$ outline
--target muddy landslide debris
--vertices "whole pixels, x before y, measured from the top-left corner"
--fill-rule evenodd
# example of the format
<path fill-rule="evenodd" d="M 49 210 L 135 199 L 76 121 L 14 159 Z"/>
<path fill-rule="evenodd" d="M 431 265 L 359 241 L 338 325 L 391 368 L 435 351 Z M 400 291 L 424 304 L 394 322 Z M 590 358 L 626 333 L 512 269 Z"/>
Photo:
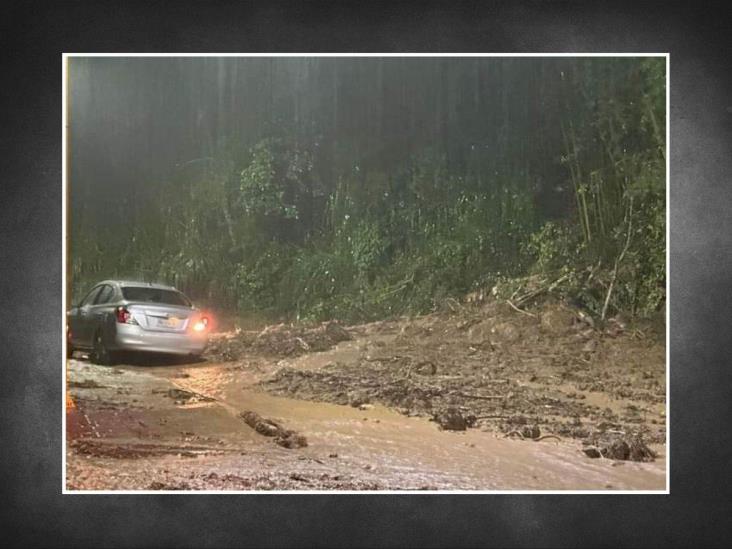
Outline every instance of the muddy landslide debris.
<path fill-rule="evenodd" d="M 212 338 L 205 353 L 210 360 L 227 361 L 238 360 L 254 353 L 274 357 L 289 357 L 311 352 L 326 351 L 341 342 L 352 338 L 349 332 L 337 322 L 331 321 L 312 327 L 289 324 L 280 324 L 267 327 L 260 332 L 243 331 Z"/>
<path fill-rule="evenodd" d="M 173 388 L 166 390 L 161 390 L 153 389 L 152 394 L 163 394 L 174 401 L 177 405 L 189 404 L 199 402 L 211 402 L 215 400 L 214 398 L 191 391 L 178 388 Z"/>
<path fill-rule="evenodd" d="M 67 383 L 68 388 L 96 389 L 101 389 L 107 386 L 101 385 L 92 379 L 86 379 L 82 381 L 78 381 L 72 380 Z"/>
<path fill-rule="evenodd" d="M 282 326 L 261 333 L 252 341 L 278 342 L 265 348 L 298 354 L 300 348 L 288 338 L 299 337 L 312 348 L 323 338 L 330 343 L 352 333 L 358 351 L 311 369 L 286 362 L 258 386 L 271 394 L 358 407 L 378 403 L 407 415 L 431 418 L 441 429 L 461 431 L 472 427 L 506 434 L 515 431 L 528 440 L 544 439 L 543 433 L 571 439 L 587 440 L 608 429 L 629 432 L 647 426 L 646 440 L 651 443 L 665 443 L 665 417 L 657 411 L 665 401 L 665 351 L 663 335 L 638 337 L 637 330 L 617 330 L 589 322 L 587 313 L 564 303 L 544 303 L 523 313 L 515 311 L 507 304 L 491 299 L 453 313 L 439 313 L 344 328 L 328 324 L 308 330 Z M 645 449 L 627 449 L 606 450 L 609 454 L 648 457 Z"/>
<path fill-rule="evenodd" d="M 641 436 L 636 434 L 627 436 L 619 435 L 612 436 L 600 435 L 600 440 L 595 437 L 594 444 L 582 450 L 588 457 L 593 458 L 603 457 L 609 459 L 621 461 L 649 462 L 654 461 L 657 456 L 655 452 L 649 448 Z"/>

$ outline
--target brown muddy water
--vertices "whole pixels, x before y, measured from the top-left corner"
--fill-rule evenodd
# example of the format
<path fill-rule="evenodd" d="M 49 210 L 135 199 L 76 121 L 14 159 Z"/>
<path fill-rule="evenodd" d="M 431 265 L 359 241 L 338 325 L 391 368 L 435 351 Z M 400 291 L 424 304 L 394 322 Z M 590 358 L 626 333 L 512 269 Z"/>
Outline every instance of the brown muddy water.
<path fill-rule="evenodd" d="M 354 360 L 363 347 L 363 341 L 347 341 L 328 351 L 279 360 L 256 356 L 238 362 L 186 364 L 95 366 L 80 358 L 68 361 L 69 394 L 73 403 L 67 410 L 67 488 L 73 490 L 559 490 L 665 490 L 665 445 L 654 445 L 659 457 L 651 464 L 587 458 L 578 440 L 516 440 L 490 430 L 444 431 L 425 417 L 410 417 L 377 404 L 357 407 L 270 395 L 256 384 L 282 367 L 316 371 L 336 361 Z M 239 415 L 250 410 L 306 437 L 307 447 L 287 449 L 248 426 Z"/>

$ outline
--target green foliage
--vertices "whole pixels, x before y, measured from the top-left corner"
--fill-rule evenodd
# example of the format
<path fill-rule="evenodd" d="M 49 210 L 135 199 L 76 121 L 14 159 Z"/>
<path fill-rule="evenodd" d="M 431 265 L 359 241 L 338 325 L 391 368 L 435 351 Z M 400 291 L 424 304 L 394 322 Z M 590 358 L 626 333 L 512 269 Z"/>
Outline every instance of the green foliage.
<path fill-rule="evenodd" d="M 297 181 L 307 167 L 301 164 L 297 152 L 293 152 L 288 158 L 277 158 L 278 142 L 270 139 L 259 142 L 251 151 L 251 160 L 248 166 L 241 171 L 240 178 L 240 193 L 239 200 L 244 211 L 247 215 L 270 216 L 279 216 L 286 219 L 296 219 L 298 215 L 297 205 L 285 202 L 285 196 L 289 189 L 289 184 Z"/>
<path fill-rule="evenodd" d="M 261 142 L 252 151 L 252 162 L 241 172 L 240 183 L 240 200 L 244 210 L 248 214 L 268 215 L 282 212 L 284 208 L 282 201 L 284 191 L 278 181 L 275 181 L 274 158 L 267 142 Z"/>
<path fill-rule="evenodd" d="M 269 314 L 278 312 L 282 306 L 282 296 L 277 283 L 292 266 L 292 249 L 288 246 L 272 242 L 257 257 L 250 261 L 241 262 L 236 268 L 233 275 L 234 284 L 238 298 L 236 305 L 240 311 L 254 311 Z"/>
<path fill-rule="evenodd" d="M 278 286 L 282 299 L 280 312 L 294 309 L 295 317 L 299 320 L 324 320 L 330 318 L 343 318 L 343 299 L 354 293 L 355 272 L 354 265 L 345 257 L 331 252 L 314 249 L 302 249 L 294 258 L 291 268 L 282 278 Z"/>
<path fill-rule="evenodd" d="M 665 304 L 666 294 L 666 211 L 664 196 L 650 192 L 638 198 L 639 207 L 632 232 L 632 245 L 629 251 L 622 274 L 623 276 L 616 307 L 620 310 L 629 310 L 633 314 L 647 315 L 657 311 Z"/>
<path fill-rule="evenodd" d="M 556 271 L 568 265 L 582 263 L 585 248 L 574 226 L 549 221 L 544 224 L 540 230 L 530 235 L 525 245 L 526 253 L 534 259 L 533 272 L 549 272 Z"/>
<path fill-rule="evenodd" d="M 327 152 L 317 131 L 278 130 L 245 142 L 234 138 L 216 145 L 211 155 L 182 163 L 131 212 L 126 232 L 117 227 L 74 233 L 70 267 L 74 293 L 100 278 L 116 276 L 168 282 L 210 305 L 271 318 L 366 320 L 433 310 L 442 300 L 484 287 L 527 275 L 548 281 L 562 279 L 556 293 L 579 301 L 599 315 L 612 284 L 610 309 L 650 315 L 665 301 L 665 66 L 662 59 L 622 59 L 600 62 L 585 59 L 564 63 L 562 71 L 540 71 L 543 85 L 536 103 L 530 101 L 531 86 L 508 87 L 493 97 L 491 116 L 464 124 L 473 132 L 469 141 L 459 132 L 450 140 L 391 150 L 380 142 L 359 148 L 353 143 L 333 143 Z M 501 71 L 512 65 L 502 61 Z M 551 208 L 541 201 L 553 199 Z"/>
<path fill-rule="evenodd" d="M 353 265 L 356 269 L 360 280 L 372 280 L 374 272 L 380 265 L 384 258 L 385 252 L 385 243 L 380 233 L 378 224 L 362 220 L 355 227 L 352 234 L 347 237 L 350 245 Z"/>

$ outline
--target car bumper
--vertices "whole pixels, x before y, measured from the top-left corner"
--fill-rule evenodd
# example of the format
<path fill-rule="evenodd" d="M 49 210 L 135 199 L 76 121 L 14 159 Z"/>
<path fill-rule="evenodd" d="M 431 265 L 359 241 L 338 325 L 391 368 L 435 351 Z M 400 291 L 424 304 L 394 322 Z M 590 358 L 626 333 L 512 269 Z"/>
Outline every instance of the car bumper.
<path fill-rule="evenodd" d="M 201 354 L 205 348 L 208 339 L 206 334 L 153 332 L 142 329 L 138 326 L 118 325 L 113 346 L 114 350 L 127 351 L 144 351 L 148 352 L 185 355 L 190 354 Z"/>

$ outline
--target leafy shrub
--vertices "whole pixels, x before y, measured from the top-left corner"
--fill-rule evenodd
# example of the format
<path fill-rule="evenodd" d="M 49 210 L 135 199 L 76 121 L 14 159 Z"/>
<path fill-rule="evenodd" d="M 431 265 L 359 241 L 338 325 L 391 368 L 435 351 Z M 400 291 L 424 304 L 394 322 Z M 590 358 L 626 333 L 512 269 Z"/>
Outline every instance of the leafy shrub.
<path fill-rule="evenodd" d="M 285 203 L 285 195 L 288 189 L 286 185 L 287 179 L 283 173 L 278 173 L 277 164 L 283 161 L 275 156 L 275 147 L 277 142 L 272 140 L 263 140 L 251 149 L 251 160 L 248 166 L 241 171 L 240 178 L 240 202 L 246 214 L 268 216 L 275 215 L 287 218 L 297 218 L 298 212 L 296 205 Z M 288 170 L 286 174 L 291 179 L 302 170 L 302 166 L 287 166 L 283 169 Z"/>
<path fill-rule="evenodd" d="M 538 272 L 556 271 L 569 265 L 574 265 L 582 262 L 585 249 L 580 237 L 573 226 L 552 221 L 548 221 L 536 232 L 530 235 L 524 245 L 525 252 L 534 260 L 533 271 Z"/>

